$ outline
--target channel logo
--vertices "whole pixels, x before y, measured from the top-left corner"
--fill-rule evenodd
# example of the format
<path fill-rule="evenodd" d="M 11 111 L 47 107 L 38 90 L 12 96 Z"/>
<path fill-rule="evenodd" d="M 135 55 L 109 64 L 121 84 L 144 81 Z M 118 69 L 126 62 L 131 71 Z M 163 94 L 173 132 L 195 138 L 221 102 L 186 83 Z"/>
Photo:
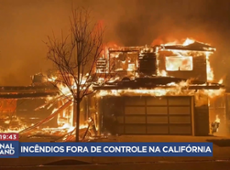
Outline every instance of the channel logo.
<path fill-rule="evenodd" d="M 0 158 L 18 158 L 19 156 L 19 147 L 18 134 L 12 133 L 0 133 Z"/>
<path fill-rule="evenodd" d="M 12 143 L 0 143 L 0 155 L 3 156 L 14 156 L 15 152 L 15 148 Z"/>

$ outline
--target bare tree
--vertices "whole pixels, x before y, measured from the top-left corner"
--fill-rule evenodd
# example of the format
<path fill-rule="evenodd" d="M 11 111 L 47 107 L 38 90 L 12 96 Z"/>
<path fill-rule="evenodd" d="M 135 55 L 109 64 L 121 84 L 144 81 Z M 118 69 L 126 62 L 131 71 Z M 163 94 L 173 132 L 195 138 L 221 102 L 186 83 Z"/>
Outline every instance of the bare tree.
<path fill-rule="evenodd" d="M 90 11 L 83 8 L 72 10 L 72 15 L 70 18 L 70 35 L 66 37 L 63 37 L 63 33 L 59 41 L 53 34 L 53 37 L 48 36 L 48 40 L 47 44 L 48 48 L 48 59 L 52 61 L 57 68 L 60 74 L 61 79 L 59 81 L 68 87 L 69 90 L 74 101 L 74 111 L 76 127 L 76 142 L 80 141 L 79 140 L 80 114 L 80 105 L 83 98 L 91 92 L 90 87 L 92 83 L 90 83 L 90 79 L 94 73 L 94 69 L 97 61 L 102 51 L 103 41 L 103 28 L 100 23 L 91 24 Z M 86 73 L 88 75 L 85 77 Z"/>

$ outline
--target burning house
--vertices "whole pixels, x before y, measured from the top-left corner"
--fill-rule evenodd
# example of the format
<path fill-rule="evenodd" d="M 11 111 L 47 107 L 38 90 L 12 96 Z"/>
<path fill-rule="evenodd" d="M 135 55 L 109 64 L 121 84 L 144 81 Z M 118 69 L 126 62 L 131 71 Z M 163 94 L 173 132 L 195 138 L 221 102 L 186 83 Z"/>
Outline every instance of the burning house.
<path fill-rule="evenodd" d="M 209 61 L 209 57 L 215 50 L 215 48 L 203 43 L 187 40 L 183 45 L 173 45 L 169 44 L 150 47 L 127 47 L 109 48 L 107 57 L 103 58 L 108 62 L 107 67 L 102 68 L 98 66 L 98 73 L 108 70 L 110 74 L 115 75 L 120 78 L 115 78 L 101 86 L 93 87 L 97 92 L 96 97 L 98 101 L 98 123 L 101 133 L 128 134 L 139 134 L 182 135 L 210 135 L 210 123 L 215 121 L 218 114 L 223 121 L 226 109 L 220 109 L 216 104 L 218 103 L 217 98 L 225 99 L 224 94 L 224 89 L 223 85 L 213 82 L 213 73 Z M 221 104 L 226 103 L 222 100 Z"/>
<path fill-rule="evenodd" d="M 228 104 L 224 86 L 220 83 L 215 83 L 214 80 L 213 72 L 210 66 L 209 57 L 215 52 L 215 48 L 203 43 L 193 41 L 188 39 L 184 44 L 169 44 L 150 46 L 108 48 L 105 53 L 97 62 L 95 73 L 96 77 L 100 77 L 93 83 L 92 87 L 95 92 L 85 97 L 81 104 L 80 118 L 81 128 L 86 129 L 89 118 L 93 121 L 98 135 L 109 133 L 114 134 L 130 134 L 175 135 L 209 135 L 211 122 L 217 121 L 221 120 L 220 132 L 222 123 L 226 121 Z M 47 130 L 43 125 L 47 126 L 49 130 L 54 130 L 59 132 L 65 129 L 65 133 L 72 133 L 74 129 L 74 124 L 73 103 L 71 99 L 71 94 L 67 87 L 61 85 L 57 87 L 50 85 L 57 79 L 48 79 L 41 74 L 33 76 L 32 86 L 26 87 L 2 87 L 0 93 L 1 100 L 5 102 L 9 101 L 13 104 L 1 105 L 2 121 L 7 123 L 14 114 L 20 121 L 27 122 L 28 126 L 20 132 L 25 132 L 38 129 L 41 131 Z M 108 75 L 107 77 L 101 78 L 101 75 Z"/>

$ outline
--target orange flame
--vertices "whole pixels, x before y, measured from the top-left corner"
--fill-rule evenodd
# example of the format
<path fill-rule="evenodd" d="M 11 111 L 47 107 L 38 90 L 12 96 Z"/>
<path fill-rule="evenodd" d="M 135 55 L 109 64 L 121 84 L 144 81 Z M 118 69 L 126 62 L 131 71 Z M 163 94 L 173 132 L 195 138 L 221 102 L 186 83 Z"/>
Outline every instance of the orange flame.
<path fill-rule="evenodd" d="M 184 41 L 183 46 L 187 46 L 194 43 L 195 41 L 191 39 L 188 38 Z"/>

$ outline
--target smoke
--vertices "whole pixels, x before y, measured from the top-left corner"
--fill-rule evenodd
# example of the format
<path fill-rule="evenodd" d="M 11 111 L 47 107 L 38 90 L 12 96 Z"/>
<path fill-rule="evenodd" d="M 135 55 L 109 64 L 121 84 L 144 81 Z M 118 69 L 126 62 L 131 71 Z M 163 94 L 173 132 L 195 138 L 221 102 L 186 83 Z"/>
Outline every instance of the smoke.
<path fill-rule="evenodd" d="M 47 49 L 43 41 L 45 41 L 47 35 L 51 35 L 52 31 L 57 35 L 61 34 L 61 30 L 66 33 L 68 32 L 69 21 L 72 5 L 75 7 L 82 6 L 92 9 L 93 21 L 102 20 L 106 26 L 105 39 L 106 42 L 115 42 L 122 45 L 140 45 L 151 44 L 155 39 L 155 42 L 164 42 L 187 38 L 188 37 L 209 43 L 216 47 L 217 51 L 215 55 L 211 57 L 211 65 L 214 69 L 214 73 L 217 79 L 219 79 L 230 71 L 228 67 L 229 57 L 230 51 L 228 46 L 230 42 L 229 38 L 230 32 L 228 29 L 230 22 L 229 18 L 230 12 L 228 9 L 230 1 L 218 0 L 178 0 L 174 1 L 170 0 L 118 0 L 114 1 L 102 0 L 16 0 L 0 0 L 0 67 L 0 85 L 30 85 L 30 76 L 41 71 L 45 71 L 53 66 L 46 58 Z"/>

